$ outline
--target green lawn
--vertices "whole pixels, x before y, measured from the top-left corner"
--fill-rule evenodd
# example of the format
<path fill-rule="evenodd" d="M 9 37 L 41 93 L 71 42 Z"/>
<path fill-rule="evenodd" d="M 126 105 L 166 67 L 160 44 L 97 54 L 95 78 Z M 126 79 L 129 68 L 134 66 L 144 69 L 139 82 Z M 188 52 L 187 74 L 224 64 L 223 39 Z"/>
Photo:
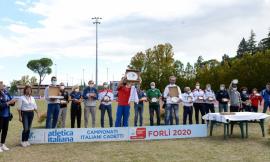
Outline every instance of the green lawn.
<path fill-rule="evenodd" d="M 223 126 L 217 126 L 214 130 L 213 137 L 201 138 L 185 139 L 169 140 L 120 142 L 103 142 L 81 143 L 34 145 L 26 148 L 20 147 L 20 132 L 22 128 L 22 124 L 18 120 L 18 114 L 15 108 L 13 108 L 14 119 L 10 124 L 6 145 L 12 150 L 0 154 L 0 161 L 10 162 L 11 161 L 17 162 L 22 161 L 28 162 L 33 161 L 105 161 L 145 161 L 149 162 L 156 161 L 217 161 L 259 161 L 257 162 L 269 161 L 270 157 L 270 139 L 261 137 L 261 132 L 258 124 L 250 124 L 249 131 L 249 139 L 241 139 L 239 127 L 235 127 L 233 136 L 227 140 L 223 140 Z M 148 108 L 146 105 L 144 113 L 144 124 L 149 126 L 149 115 Z M 44 101 L 38 101 L 39 111 L 46 112 L 46 107 Z M 37 118 L 34 119 L 33 127 L 44 127 L 45 123 L 41 124 L 37 122 Z M 133 127 L 133 116 L 134 112 L 132 108 L 129 124 Z M 97 114 L 97 126 L 100 126 L 100 112 L 98 109 Z M 67 121 L 67 127 L 70 127 L 70 112 L 68 112 Z M 182 124 L 182 111 L 180 111 L 180 121 Z M 106 125 L 108 128 L 108 119 L 106 115 Z M 115 116 L 115 105 L 114 107 L 113 116 Z"/>

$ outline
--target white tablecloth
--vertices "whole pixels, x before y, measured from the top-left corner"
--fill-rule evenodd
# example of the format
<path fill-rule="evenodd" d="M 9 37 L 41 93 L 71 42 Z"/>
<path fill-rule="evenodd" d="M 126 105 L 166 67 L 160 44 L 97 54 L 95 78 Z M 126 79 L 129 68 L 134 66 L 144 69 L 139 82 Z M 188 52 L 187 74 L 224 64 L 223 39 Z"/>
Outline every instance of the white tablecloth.
<path fill-rule="evenodd" d="M 264 113 L 245 112 L 236 112 L 235 115 L 222 115 L 219 113 L 209 113 L 203 116 L 202 118 L 205 120 L 213 120 L 219 122 L 227 123 L 231 121 L 248 121 L 253 120 L 266 119 L 264 118 L 270 117 L 270 115 L 268 115 Z"/>

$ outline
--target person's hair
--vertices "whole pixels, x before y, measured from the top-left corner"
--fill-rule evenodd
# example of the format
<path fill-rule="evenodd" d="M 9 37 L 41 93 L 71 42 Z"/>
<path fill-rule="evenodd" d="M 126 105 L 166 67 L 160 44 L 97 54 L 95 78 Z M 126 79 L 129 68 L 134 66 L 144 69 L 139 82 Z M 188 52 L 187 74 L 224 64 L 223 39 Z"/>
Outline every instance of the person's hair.
<path fill-rule="evenodd" d="M 253 88 L 252 91 L 253 92 L 254 91 L 258 91 L 257 88 Z"/>
<path fill-rule="evenodd" d="M 32 87 L 29 85 L 27 85 L 25 86 L 23 92 L 25 96 L 26 94 L 26 90 L 29 88 L 31 90 L 30 95 L 32 94 Z"/>
<path fill-rule="evenodd" d="M 154 84 L 155 86 L 155 82 L 151 82 L 150 85 Z"/>
<path fill-rule="evenodd" d="M 72 91 L 76 91 L 74 90 L 80 87 L 77 85 L 75 85 L 72 87 Z"/>
<path fill-rule="evenodd" d="M 197 81 L 195 85 L 200 85 L 199 81 L 198 83 Z"/>
<path fill-rule="evenodd" d="M 89 80 L 88 83 L 89 85 L 90 83 L 94 84 L 94 81 L 93 80 Z"/>
<path fill-rule="evenodd" d="M 270 85 L 270 82 L 269 82 L 265 85 Z"/>
<path fill-rule="evenodd" d="M 58 85 L 62 86 L 66 85 L 62 82 Z"/>
<path fill-rule="evenodd" d="M 192 89 L 189 88 L 191 87 L 185 87 L 184 90 L 186 92 Z"/>
<path fill-rule="evenodd" d="M 52 76 L 51 78 L 51 82 L 53 79 L 57 79 L 56 76 Z"/>
<path fill-rule="evenodd" d="M 241 91 L 246 90 L 248 90 L 247 87 L 241 87 Z"/>

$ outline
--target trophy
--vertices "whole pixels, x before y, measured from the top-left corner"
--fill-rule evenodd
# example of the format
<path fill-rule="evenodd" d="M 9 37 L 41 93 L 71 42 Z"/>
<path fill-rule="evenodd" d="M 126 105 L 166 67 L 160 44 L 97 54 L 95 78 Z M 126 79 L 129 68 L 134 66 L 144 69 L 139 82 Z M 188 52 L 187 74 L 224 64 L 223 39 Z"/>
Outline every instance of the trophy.
<path fill-rule="evenodd" d="M 54 99 L 63 99 L 64 97 L 60 95 L 60 88 L 58 87 L 53 86 L 49 86 L 48 93 L 49 98 Z"/>
<path fill-rule="evenodd" d="M 238 84 L 238 79 L 233 79 L 232 82 L 232 84 Z"/>
<path fill-rule="evenodd" d="M 174 103 L 177 103 L 179 100 L 179 94 L 178 87 L 176 86 L 172 86 L 174 87 L 169 87 L 169 96 L 171 97 L 171 101 Z"/>
<path fill-rule="evenodd" d="M 132 70 L 128 69 L 126 71 L 126 77 L 128 82 L 133 83 L 139 83 L 140 81 L 140 71 L 136 70 Z"/>

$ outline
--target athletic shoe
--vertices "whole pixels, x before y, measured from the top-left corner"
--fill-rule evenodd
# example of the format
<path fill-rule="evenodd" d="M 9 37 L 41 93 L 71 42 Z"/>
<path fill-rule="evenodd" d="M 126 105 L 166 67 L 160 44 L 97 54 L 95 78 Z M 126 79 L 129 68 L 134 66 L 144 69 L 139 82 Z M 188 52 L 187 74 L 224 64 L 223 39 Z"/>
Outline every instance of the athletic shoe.
<path fill-rule="evenodd" d="M 4 144 L 2 144 L 1 149 L 4 151 L 9 151 L 10 149 Z"/>

